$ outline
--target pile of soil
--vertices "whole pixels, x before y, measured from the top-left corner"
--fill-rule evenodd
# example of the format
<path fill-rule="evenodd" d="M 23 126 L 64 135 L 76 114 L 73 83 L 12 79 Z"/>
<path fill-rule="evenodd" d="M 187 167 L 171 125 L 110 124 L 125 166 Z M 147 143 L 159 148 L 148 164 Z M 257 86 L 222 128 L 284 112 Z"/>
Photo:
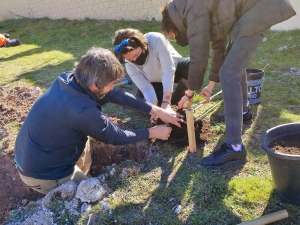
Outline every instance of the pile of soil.
<path fill-rule="evenodd" d="M 133 144 L 123 145 L 119 146 L 107 145 L 94 139 L 90 139 L 91 148 L 92 156 L 92 164 L 91 168 L 90 173 L 92 177 L 96 177 L 100 175 L 104 167 L 112 165 L 121 163 L 122 161 L 131 160 L 136 162 L 140 162 L 143 160 L 148 158 L 150 154 L 150 141 L 144 141 Z"/>
<path fill-rule="evenodd" d="M 1 142 L 0 157 L 0 178 L 1 182 L 0 189 L 0 224 L 3 224 L 5 217 L 10 216 L 10 210 L 18 208 L 20 206 L 27 204 L 28 201 L 33 201 L 43 197 L 44 195 L 38 193 L 30 189 L 24 185 L 20 178 L 13 161 L 14 155 L 13 149 L 15 140 L 15 134 L 12 129 L 18 129 L 22 124 L 32 105 L 41 93 L 40 89 L 32 87 L 33 88 L 17 87 L 13 88 L 9 87 L 0 87 L 0 138 Z"/>
<path fill-rule="evenodd" d="M 92 155 L 93 161 L 91 169 L 91 176 L 96 176 L 100 175 L 102 170 L 104 166 L 108 166 L 113 164 L 117 164 L 123 161 L 128 160 L 132 160 L 138 162 L 148 158 L 151 153 L 151 149 L 155 144 L 159 145 L 166 142 L 159 140 L 152 141 L 148 140 L 132 144 L 118 146 L 108 145 L 93 139 L 91 139 L 91 145 Z M 181 123 L 181 128 L 171 124 L 172 130 L 171 134 L 168 140 L 168 143 L 175 145 L 178 147 L 188 147 L 188 142 L 187 123 Z M 203 148 L 206 142 L 200 138 L 200 135 L 202 127 L 202 121 L 195 121 L 194 123 L 197 149 L 199 150 Z M 125 128 L 124 124 L 122 124 L 121 120 L 114 116 L 108 116 L 111 122 L 112 122 L 121 128 Z M 180 116 L 185 122 L 186 120 L 185 110 L 180 109 L 176 106 L 172 106 L 172 109 L 179 114 L 179 118 Z M 164 124 L 159 118 L 151 124 L 154 126 Z"/>
<path fill-rule="evenodd" d="M 188 146 L 188 135 L 187 124 L 185 123 L 181 123 L 181 128 L 178 127 L 172 124 L 170 124 L 172 130 L 169 140 L 168 138 L 168 142 L 177 146 L 180 147 Z M 201 131 L 202 133 L 203 124 L 201 120 L 196 121 L 194 117 L 194 124 L 196 140 L 196 145 L 198 150 L 203 148 L 205 143 L 206 142 L 202 139 L 200 137 Z M 180 109 L 175 105 L 173 105 L 172 108 L 178 115 L 180 117 L 186 122 L 186 114 L 184 109 Z M 153 124 L 153 125 L 157 125 L 164 124 L 160 119 L 157 119 Z"/>

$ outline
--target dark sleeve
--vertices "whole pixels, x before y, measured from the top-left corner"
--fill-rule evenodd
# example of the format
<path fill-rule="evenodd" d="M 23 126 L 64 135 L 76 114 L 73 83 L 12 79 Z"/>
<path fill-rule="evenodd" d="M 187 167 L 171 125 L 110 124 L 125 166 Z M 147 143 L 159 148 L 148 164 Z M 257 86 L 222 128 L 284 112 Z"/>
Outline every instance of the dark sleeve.
<path fill-rule="evenodd" d="M 152 104 L 147 102 L 146 101 L 131 94 L 127 92 L 125 92 L 121 89 L 120 88 L 116 88 L 111 91 L 107 93 L 103 100 L 109 102 L 131 109 L 145 113 L 147 113 L 149 114 L 152 108 Z"/>
<path fill-rule="evenodd" d="M 89 107 L 83 109 L 79 112 L 78 112 L 73 121 L 72 126 L 77 132 L 83 133 L 93 138 L 106 144 L 119 145 L 134 143 L 140 141 L 149 139 L 149 133 L 148 129 L 123 130 L 108 120 L 108 118 L 104 116 L 102 112 L 96 107 Z"/>

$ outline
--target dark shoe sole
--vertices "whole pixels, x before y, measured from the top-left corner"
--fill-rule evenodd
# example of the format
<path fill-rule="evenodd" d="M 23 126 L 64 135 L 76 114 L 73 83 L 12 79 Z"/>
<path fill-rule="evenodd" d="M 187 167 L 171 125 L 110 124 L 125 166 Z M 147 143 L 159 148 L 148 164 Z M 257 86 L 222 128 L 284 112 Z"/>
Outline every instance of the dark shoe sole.
<path fill-rule="evenodd" d="M 223 113 L 218 113 L 216 117 L 217 117 L 218 121 L 223 122 L 225 122 L 225 117 Z M 249 120 L 243 120 L 243 125 L 251 125 L 253 123 L 253 119 Z"/>
<path fill-rule="evenodd" d="M 252 118 L 251 120 L 243 121 L 243 124 L 246 125 L 251 125 L 253 122 Z"/>
<path fill-rule="evenodd" d="M 200 163 L 201 166 L 207 168 L 211 169 L 215 169 L 227 167 L 239 165 L 242 165 L 246 163 L 247 161 L 247 159 L 240 159 L 242 160 L 237 160 L 228 162 L 220 165 L 203 165 Z"/>

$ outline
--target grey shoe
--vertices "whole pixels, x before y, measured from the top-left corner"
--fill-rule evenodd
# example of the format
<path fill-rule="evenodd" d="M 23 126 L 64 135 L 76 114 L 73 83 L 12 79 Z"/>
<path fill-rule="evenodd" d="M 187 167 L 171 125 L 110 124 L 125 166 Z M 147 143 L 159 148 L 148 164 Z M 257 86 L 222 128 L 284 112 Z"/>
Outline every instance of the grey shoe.
<path fill-rule="evenodd" d="M 234 151 L 231 146 L 225 143 L 223 143 L 219 149 L 215 151 L 210 155 L 206 157 L 202 158 L 200 165 L 205 167 L 214 169 L 219 168 L 235 165 L 244 164 L 247 162 L 246 157 L 247 153 L 243 145 L 241 151 Z"/>

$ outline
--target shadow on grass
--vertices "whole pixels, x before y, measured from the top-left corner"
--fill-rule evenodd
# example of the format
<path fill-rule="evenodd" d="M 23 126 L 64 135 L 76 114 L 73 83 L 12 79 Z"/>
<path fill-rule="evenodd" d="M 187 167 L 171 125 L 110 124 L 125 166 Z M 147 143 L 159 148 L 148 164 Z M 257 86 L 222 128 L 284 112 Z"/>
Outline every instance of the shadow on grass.
<path fill-rule="evenodd" d="M 268 202 L 262 214 L 262 216 L 270 214 L 285 209 L 288 213 L 289 214 L 288 218 L 287 218 L 280 220 L 277 221 L 271 224 L 278 225 L 298 225 L 300 220 L 300 212 L 299 210 L 300 206 L 298 205 L 296 205 L 290 204 L 282 200 L 276 192 L 274 188 L 270 194 L 270 197 Z"/>
<path fill-rule="evenodd" d="M 31 49 L 23 52 L 22 52 L 12 55 L 8 57 L 4 58 L 1 59 L 2 62 L 11 61 L 12 61 L 19 58 L 32 55 L 32 54 L 36 54 L 44 52 L 45 50 L 40 47 L 38 48 Z"/>
<path fill-rule="evenodd" d="M 19 38 L 22 45 L 31 44 L 38 46 L 38 48 L 33 49 L 23 52 L 17 53 L 1 60 L 4 62 L 9 62 L 25 56 L 30 56 L 34 54 L 40 54 L 44 52 L 57 51 L 67 54 L 71 54 L 74 59 L 65 61 L 65 62 L 53 66 L 48 64 L 41 68 L 35 69 L 12 78 L 12 80 L 17 81 L 23 79 L 27 79 L 30 81 L 29 85 L 36 84 L 41 85 L 43 89 L 47 89 L 50 85 L 50 81 L 52 81 L 63 72 L 72 70 L 75 62 L 80 60 L 81 56 L 87 52 L 92 46 L 111 48 L 111 38 L 113 35 L 113 31 L 109 32 L 110 29 L 103 29 L 104 26 L 110 27 L 109 23 L 103 24 L 96 21 L 88 20 L 86 24 L 85 21 L 73 21 L 64 19 L 58 20 L 52 20 L 44 18 L 43 19 L 31 20 L 27 19 L 17 20 L 9 20 L 2 22 L 5 26 L 4 32 L 8 33 L 12 36 Z M 103 32 L 103 30 L 107 33 L 101 35 L 97 32 L 97 28 L 101 25 L 99 31 Z M 75 29 L 70 29 L 71 26 Z M 13 48 L 18 48 L 18 46 Z"/>
<path fill-rule="evenodd" d="M 16 83 L 15 86 L 19 86 L 21 83 L 21 86 L 27 85 L 34 86 L 38 86 L 45 90 L 50 87 L 53 81 L 62 73 L 66 71 L 71 71 L 73 68 L 74 60 L 66 60 L 61 63 L 53 65 L 45 64 L 37 69 L 26 69 L 28 72 L 23 73 L 7 79 L 9 81 L 3 81 L 3 85 L 7 85 L 12 83 Z M 12 61 L 22 57 L 31 56 L 35 54 L 41 54 L 44 52 L 52 51 L 54 49 L 40 47 L 15 54 L 1 60 L 5 63 Z"/>
<path fill-rule="evenodd" d="M 156 178 L 151 182 L 157 182 L 156 188 L 146 195 L 148 196 L 139 202 L 135 202 L 131 201 L 115 208 L 113 211 L 112 217 L 117 220 L 119 224 L 236 224 L 242 221 L 225 204 L 223 200 L 228 194 L 228 183 L 240 168 L 236 167 L 231 167 L 225 171 L 217 170 L 211 170 L 201 167 L 200 164 L 203 152 L 193 153 L 187 153 L 186 150 L 165 144 L 148 159 L 141 163 L 142 170 L 139 176 L 143 176 L 146 181 L 148 178 L 147 174 L 155 173 L 159 173 Z M 177 215 L 174 210 L 180 205 L 182 208 L 181 212 Z M 116 189 L 124 188 L 124 184 L 115 185 Z M 103 217 L 98 217 L 98 221 L 103 221 Z M 154 179 L 152 174 L 149 179 Z M 131 194 L 137 194 L 136 192 Z"/>
<path fill-rule="evenodd" d="M 205 169 L 199 166 L 203 153 L 189 154 L 182 156 L 181 160 L 176 159 L 183 152 L 177 147 L 171 147 L 174 151 L 170 150 L 166 151 L 162 148 L 160 152 L 155 154 L 157 158 L 143 162 L 143 175 L 160 168 L 161 174 L 159 180 L 159 185 L 149 195 L 149 197 L 138 203 L 129 203 L 116 208 L 116 214 L 123 215 L 119 217 L 120 221 L 129 223 L 142 224 L 155 223 L 162 224 L 237 224 L 242 222 L 235 209 L 245 209 L 243 202 L 232 205 L 225 204 L 227 199 L 233 194 L 234 188 L 229 191 L 228 184 L 236 174 L 237 176 L 242 168 L 236 167 L 227 168 L 220 170 L 211 170 Z M 262 150 L 260 146 L 260 140 L 261 136 L 265 131 L 273 126 L 291 122 L 289 118 L 281 117 L 285 107 L 279 106 L 269 106 L 263 102 L 258 105 L 251 105 L 254 121 L 251 126 L 244 126 L 243 133 L 248 155 L 249 164 L 254 165 L 257 160 L 266 162 L 266 158 L 259 158 L 266 155 Z M 270 194 L 269 200 L 262 203 L 248 203 L 256 207 L 262 206 L 265 207 L 262 216 L 285 208 L 290 214 L 289 218 L 273 224 L 299 224 L 299 206 L 295 206 L 282 202 L 273 189 L 272 193 L 266 192 L 266 194 Z M 217 147 L 222 143 L 224 138 L 224 132 L 220 131 L 218 135 L 218 140 L 212 140 Z M 178 205 L 182 205 L 182 212 L 178 215 L 174 214 L 174 210 Z M 292 107 L 290 111 L 295 114 L 299 113 L 299 107 Z M 212 124 L 216 123 L 214 116 L 211 116 L 210 121 Z M 222 110 L 224 106 L 220 106 L 217 110 Z M 259 209 L 250 208 L 251 212 Z M 125 214 L 125 221 L 121 219 Z M 248 215 L 247 211 L 243 216 Z"/>
<path fill-rule="evenodd" d="M 41 88 L 46 90 L 61 73 L 72 70 L 72 66 L 71 68 L 69 63 L 73 61 L 69 60 L 59 64 L 60 69 L 61 68 L 67 68 L 64 70 L 62 69 L 60 72 L 55 70 L 59 66 L 57 65 L 51 66 L 53 65 L 48 65 L 37 70 L 21 74 L 10 81 L 11 82 L 16 82 L 17 84 L 23 80 L 27 80 L 26 84 L 27 83 L 31 83 L 31 85 L 37 86 Z M 54 70 L 53 74 L 52 75 L 48 75 L 46 71 L 50 71 L 48 70 Z"/>

